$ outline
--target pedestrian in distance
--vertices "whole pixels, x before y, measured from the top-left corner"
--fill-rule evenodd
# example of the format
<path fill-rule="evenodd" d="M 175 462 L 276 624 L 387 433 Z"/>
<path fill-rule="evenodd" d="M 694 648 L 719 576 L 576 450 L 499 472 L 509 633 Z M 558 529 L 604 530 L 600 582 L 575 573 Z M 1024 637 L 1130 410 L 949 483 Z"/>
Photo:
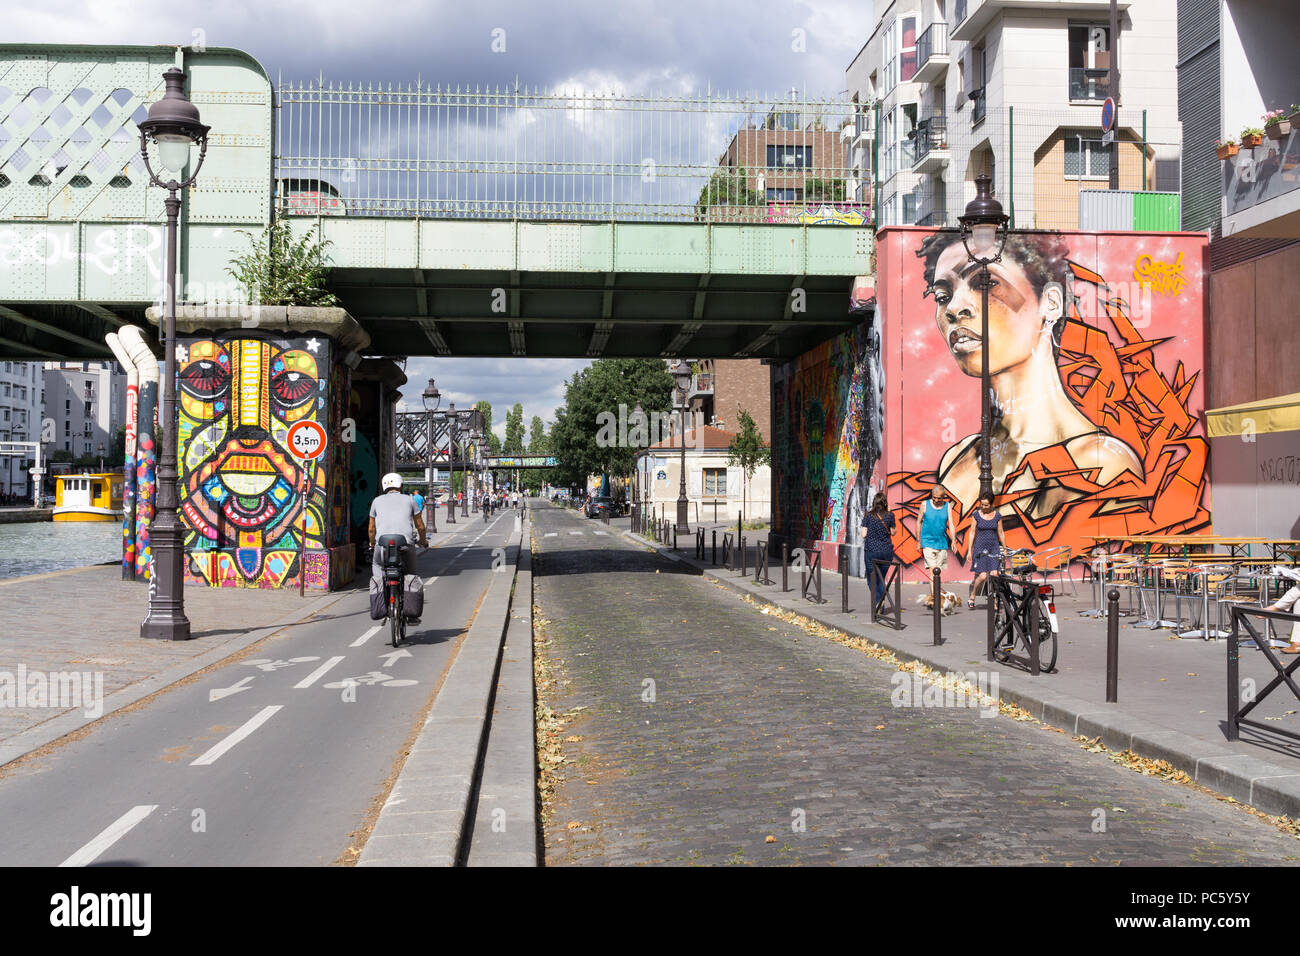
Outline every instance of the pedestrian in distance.
<path fill-rule="evenodd" d="M 951 542 L 955 537 L 953 508 L 947 498 L 946 488 L 939 484 L 932 486 L 930 498 L 923 503 L 920 527 L 920 543 L 927 572 L 932 575 L 933 570 L 937 568 L 941 571 L 945 567 Z"/>
<path fill-rule="evenodd" d="M 876 494 L 870 509 L 863 518 L 861 526 L 861 536 L 863 541 L 865 568 L 868 574 L 874 576 L 875 605 L 879 605 L 884 598 L 887 564 L 896 560 L 892 540 L 892 534 L 896 526 L 896 520 L 888 510 L 885 494 L 881 491 Z M 874 562 L 885 562 L 879 566 Z"/>
<path fill-rule="evenodd" d="M 973 557 L 972 569 L 974 573 L 968 598 L 968 607 L 974 609 L 976 595 L 980 593 L 983 585 L 983 593 L 987 595 L 989 574 L 999 571 L 999 556 L 1006 546 L 1004 532 L 1001 522 L 1001 515 L 994 507 L 994 496 L 988 492 L 980 495 L 974 518 L 975 529 L 970 553 Z"/>

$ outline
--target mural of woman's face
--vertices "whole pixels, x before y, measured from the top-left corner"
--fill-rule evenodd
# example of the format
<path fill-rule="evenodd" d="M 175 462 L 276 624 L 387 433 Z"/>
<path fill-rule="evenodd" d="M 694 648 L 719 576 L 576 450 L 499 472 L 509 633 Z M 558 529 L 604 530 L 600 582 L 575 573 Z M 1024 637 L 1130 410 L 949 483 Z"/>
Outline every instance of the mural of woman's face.
<path fill-rule="evenodd" d="M 1059 286 L 1049 285 L 1040 297 L 1019 263 L 1006 253 L 1003 260 L 989 265 L 992 282 L 989 293 L 990 374 L 995 375 L 1026 362 L 1037 347 L 1050 346 L 1048 340 L 1052 327 L 1062 315 L 1063 297 Z M 976 376 L 982 373 L 983 351 L 980 340 L 981 322 L 981 296 L 978 279 L 980 268 L 969 260 L 962 242 L 955 242 L 944 249 L 936 263 L 932 291 L 936 305 L 936 323 L 959 367 L 967 375 Z"/>

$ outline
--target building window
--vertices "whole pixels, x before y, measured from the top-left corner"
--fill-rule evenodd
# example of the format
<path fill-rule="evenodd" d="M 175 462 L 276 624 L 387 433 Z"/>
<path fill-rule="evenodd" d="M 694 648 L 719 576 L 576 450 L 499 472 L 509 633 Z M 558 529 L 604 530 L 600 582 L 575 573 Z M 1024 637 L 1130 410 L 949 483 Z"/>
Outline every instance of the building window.
<path fill-rule="evenodd" d="M 793 188 L 769 188 L 766 189 L 766 196 L 769 201 L 793 202 L 797 200 L 797 190 Z"/>
<path fill-rule="evenodd" d="M 87 400 L 85 403 L 85 417 L 92 417 L 93 413 L 92 402 Z"/>
<path fill-rule="evenodd" d="M 11 394 L 11 387 L 9 383 L 3 383 L 3 396 L 8 398 Z"/>
<path fill-rule="evenodd" d="M 70 436 L 71 432 L 71 425 L 70 420 L 65 420 L 65 437 Z"/>
<path fill-rule="evenodd" d="M 911 80 L 916 70 L 916 16 L 905 16 L 897 19 L 887 30 L 884 39 L 887 62 L 885 67 L 884 90 L 886 95 L 899 83 Z"/>
<path fill-rule="evenodd" d="M 812 146 L 768 145 L 766 149 L 767 153 L 767 167 L 772 168 L 809 168 L 812 164 Z"/>
<path fill-rule="evenodd" d="M 704 468 L 703 472 L 704 476 L 704 495 L 719 497 L 726 495 L 726 469 L 720 468 Z"/>
<path fill-rule="evenodd" d="M 1064 178 L 1109 178 L 1109 149 L 1102 145 L 1100 137 L 1095 131 L 1085 133 L 1066 133 L 1064 141 L 1065 152 L 1064 161 Z"/>
<path fill-rule="evenodd" d="M 1068 28 L 1069 95 L 1071 100 L 1103 100 L 1110 95 L 1109 70 L 1111 63 L 1111 49 L 1108 25 L 1100 23 L 1071 23 Z"/>
<path fill-rule="evenodd" d="M 65 415 L 70 415 L 71 411 L 71 399 L 66 399 L 65 402 Z"/>

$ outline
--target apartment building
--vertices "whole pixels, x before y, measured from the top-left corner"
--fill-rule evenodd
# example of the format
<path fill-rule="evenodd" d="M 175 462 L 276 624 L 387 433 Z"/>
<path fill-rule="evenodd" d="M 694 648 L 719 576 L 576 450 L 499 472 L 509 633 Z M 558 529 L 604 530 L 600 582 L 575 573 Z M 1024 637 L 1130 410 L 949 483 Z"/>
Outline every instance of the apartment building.
<path fill-rule="evenodd" d="M 771 440 L 771 369 L 759 359 L 705 359 L 692 362 L 692 383 L 688 393 L 688 402 L 691 410 L 704 425 L 740 432 L 740 411 L 744 410 L 752 417 L 765 442 Z"/>
<path fill-rule="evenodd" d="M 53 435 L 45 449 L 48 455 L 60 451 L 70 453 L 74 459 L 89 455 L 106 454 L 115 448 L 116 431 L 124 422 L 126 375 L 115 362 L 46 362 L 44 373 L 44 418 L 52 423 Z"/>
<path fill-rule="evenodd" d="M 1189 130 L 1188 168 L 1194 168 L 1196 227 L 1211 229 L 1208 284 L 1207 361 L 1207 429 L 1211 443 L 1210 465 L 1214 492 L 1214 529 L 1217 533 L 1300 539 L 1300 344 L 1295 315 L 1300 288 L 1300 78 L 1295 68 L 1295 50 L 1300 47 L 1300 10 L 1292 0 L 1180 0 L 1180 81 L 1183 114 Z M 1263 141 L 1219 160 L 1214 140 L 1239 142 L 1244 128 L 1265 128 Z M 1263 114 L 1280 110 L 1285 120 L 1266 129 Z"/>
<path fill-rule="evenodd" d="M 974 194 L 974 178 L 983 171 L 993 176 L 994 188 L 1017 228 L 1079 228 L 1081 194 L 1109 189 L 1109 158 L 1101 127 L 1101 105 L 1110 94 L 1110 58 L 1117 51 L 1121 81 L 1117 148 L 1121 190 L 1177 193 L 1180 186 L 1181 127 L 1178 118 L 1177 0 L 1119 0 L 1119 37 L 1110 37 L 1109 0 L 894 0 L 880 3 L 874 31 L 846 71 L 846 84 L 862 115 L 852 154 L 857 177 L 867 183 L 874 168 L 880 225 L 952 225 Z"/>
<path fill-rule="evenodd" d="M 44 382 L 42 362 L 0 362 L 0 442 L 15 441 L 38 441 L 41 430 L 41 413 Z M 34 454 L 26 452 L 16 455 L 0 455 L 0 496 L 29 500 L 30 478 L 27 471 L 34 463 Z"/>

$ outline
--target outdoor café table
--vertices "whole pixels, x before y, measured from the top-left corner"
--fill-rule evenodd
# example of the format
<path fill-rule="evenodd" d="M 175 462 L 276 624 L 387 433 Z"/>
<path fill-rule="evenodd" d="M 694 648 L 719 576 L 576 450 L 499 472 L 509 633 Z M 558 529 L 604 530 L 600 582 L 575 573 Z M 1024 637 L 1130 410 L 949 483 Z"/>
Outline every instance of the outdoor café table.
<path fill-rule="evenodd" d="M 1166 569 L 1164 565 L 1149 560 L 1138 564 L 1139 572 L 1146 574 L 1154 583 L 1153 590 L 1153 607 L 1152 616 L 1133 622 L 1134 627 L 1146 626 L 1152 630 L 1164 627 L 1178 627 L 1180 622 L 1167 620 L 1162 617 L 1161 586 L 1163 575 Z M 1148 589 L 1139 586 L 1139 601 L 1143 591 Z M 1144 610 L 1146 604 L 1142 602 Z"/>
<path fill-rule="evenodd" d="M 1284 539 L 1270 539 L 1265 542 L 1272 550 L 1274 561 L 1280 561 L 1283 555 L 1289 555 L 1293 561 L 1300 552 L 1300 540 Z"/>
<path fill-rule="evenodd" d="M 1222 574 L 1231 575 L 1234 569 L 1229 565 L 1202 565 L 1190 570 L 1199 578 L 1202 602 L 1202 614 L 1199 628 L 1189 630 L 1176 634 L 1180 638 L 1201 638 L 1207 640 L 1227 637 L 1229 632 L 1216 628 L 1211 628 L 1209 620 L 1209 580 L 1212 575 Z"/>
<path fill-rule="evenodd" d="M 1122 541 L 1114 536 L 1099 536 L 1088 535 L 1083 538 L 1094 542 L 1094 547 L 1102 550 L 1095 555 L 1092 564 L 1093 585 L 1096 596 L 1096 606 L 1092 609 L 1081 612 L 1079 616 L 1098 617 L 1105 616 L 1105 581 L 1107 570 L 1108 553 L 1105 549 L 1108 545 Z"/>

